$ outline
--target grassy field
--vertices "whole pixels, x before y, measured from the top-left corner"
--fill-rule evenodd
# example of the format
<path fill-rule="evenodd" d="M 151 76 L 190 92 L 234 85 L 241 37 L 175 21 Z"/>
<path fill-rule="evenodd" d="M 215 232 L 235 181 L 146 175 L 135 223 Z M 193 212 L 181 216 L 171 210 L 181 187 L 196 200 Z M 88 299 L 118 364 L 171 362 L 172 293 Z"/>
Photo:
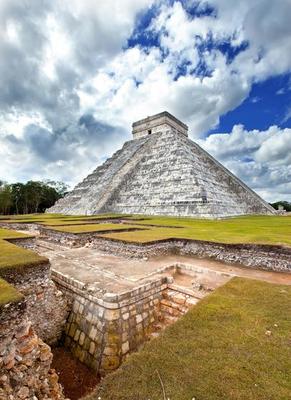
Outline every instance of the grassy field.
<path fill-rule="evenodd" d="M 4 269 L 19 268 L 23 268 L 27 266 L 32 266 L 39 263 L 45 262 L 48 260 L 44 257 L 41 257 L 36 253 L 32 251 L 25 249 L 15 245 L 4 240 L 0 240 L 0 277 L 1 273 Z"/>
<path fill-rule="evenodd" d="M 112 230 L 117 231 L 100 235 L 103 237 L 132 242 L 143 243 L 171 238 L 189 239 L 215 242 L 222 243 L 251 243 L 262 244 L 291 245 L 291 216 L 245 216 L 220 220 L 212 220 L 189 218 L 176 218 L 172 217 L 131 215 L 112 214 L 108 214 L 89 216 L 78 216 L 55 214 L 34 214 L 32 215 L 25 215 L 6 217 L 6 220 L 1 219 L 1 222 L 5 221 L 12 223 L 16 221 L 20 223 L 31 223 L 36 222 L 60 231 L 75 233 L 102 231 L 105 224 L 98 223 L 99 219 L 121 218 L 126 219 L 129 223 L 132 219 L 132 224 L 129 228 L 140 226 L 141 231 L 124 232 L 116 232 L 123 229 L 123 227 L 119 229 L 117 224 L 106 224 L 106 230 Z"/>
<path fill-rule="evenodd" d="M 119 369 L 102 380 L 101 385 L 96 392 L 89 396 L 86 400 L 97 400 L 99 396 L 104 400 L 160 400 L 164 399 L 179 400 L 276 400 L 291 399 L 291 320 L 290 316 L 291 302 L 291 287 L 240 278 L 234 278 L 195 306 L 175 324 L 166 329 L 160 337 L 147 343 L 139 353 L 132 354 Z"/>
<path fill-rule="evenodd" d="M 154 217 L 140 222 L 143 226 L 156 225 L 160 225 L 160 227 L 149 227 L 149 230 L 145 230 L 136 232 L 109 233 L 101 236 L 126 241 L 139 242 L 141 243 L 170 238 L 174 238 L 191 239 L 209 241 L 221 243 L 251 243 L 264 244 L 291 245 L 291 216 L 248 216 L 246 217 L 240 217 L 222 220 L 209 220 L 182 218 Z M 170 226 L 181 227 L 179 228 L 171 228 Z"/>
<path fill-rule="evenodd" d="M 142 227 L 137 225 L 123 224 L 104 223 L 94 224 L 88 224 L 84 223 L 82 224 L 73 225 L 59 226 L 50 226 L 50 229 L 56 230 L 56 231 L 72 233 L 76 234 L 83 233 L 92 233 L 97 232 L 114 231 L 130 229 L 142 229 Z"/>
<path fill-rule="evenodd" d="M 24 215 L 2 216 L 0 218 L 1 222 L 10 223 L 43 223 L 44 225 L 48 224 L 49 225 L 53 224 L 66 223 L 72 221 L 84 221 L 97 220 L 106 218 L 111 219 L 122 217 L 123 218 L 127 218 L 127 215 L 115 214 L 103 214 L 91 216 L 73 215 L 51 214 L 46 214 L 28 214 Z"/>
<path fill-rule="evenodd" d="M 0 229 L 0 277 L 7 270 L 16 269 L 18 270 L 29 267 L 32 267 L 37 264 L 42 263 L 47 261 L 46 257 L 41 257 L 36 253 L 13 244 L 6 241 L 6 239 L 18 239 L 29 238 L 32 236 L 11 230 L 5 229 Z M 13 302 L 20 298 L 20 295 L 16 289 L 0 278 L 0 302 L 0 306 L 9 302 Z"/>
<path fill-rule="evenodd" d="M 17 302 L 23 299 L 23 295 L 18 292 L 13 286 L 9 284 L 4 280 L 0 278 L 0 307 L 3 306 L 8 303 L 12 303 Z"/>
<path fill-rule="evenodd" d="M 0 240 L 7 239 L 15 239 L 28 238 L 33 236 L 29 235 L 19 232 L 8 229 L 6 229 L 0 228 Z"/>

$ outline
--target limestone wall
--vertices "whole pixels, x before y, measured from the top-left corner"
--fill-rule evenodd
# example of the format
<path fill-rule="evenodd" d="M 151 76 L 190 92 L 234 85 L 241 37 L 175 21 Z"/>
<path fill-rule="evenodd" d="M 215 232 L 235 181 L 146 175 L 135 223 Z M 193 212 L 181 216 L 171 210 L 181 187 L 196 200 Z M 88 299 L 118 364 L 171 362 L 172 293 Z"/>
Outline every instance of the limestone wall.
<path fill-rule="evenodd" d="M 58 272 L 54 271 L 53 278 L 59 287 L 72 301 L 72 309 L 65 330 L 65 345 L 72 353 L 79 360 L 103 375 L 119 367 L 128 354 L 138 349 L 143 343 L 156 335 L 166 326 L 174 322 L 181 316 L 187 312 L 190 307 L 196 304 L 199 298 L 204 296 L 207 292 L 200 291 L 200 296 L 196 297 L 192 290 L 173 285 L 171 277 L 162 277 L 128 291 L 119 294 L 107 293 L 98 297 L 93 293 L 82 283 Z"/>
<path fill-rule="evenodd" d="M 78 281 L 54 271 L 53 278 L 60 288 L 73 302 L 72 309 L 66 327 L 66 333 L 65 344 L 78 359 L 102 374 L 106 373 L 118 367 L 129 352 L 136 350 L 147 338 L 151 331 L 151 327 L 158 321 L 160 314 L 158 305 L 162 297 L 162 291 L 167 288 L 166 278 L 162 278 L 128 292 L 116 294 L 107 293 L 98 297 L 90 292 Z"/>
<path fill-rule="evenodd" d="M 49 346 L 42 341 L 37 335 L 30 322 L 26 310 L 26 301 L 24 300 L 17 303 L 10 303 L 0 308 L 0 400 L 29 400 L 33 399 L 46 400 L 60 400 L 64 398 L 60 385 L 58 383 L 58 377 L 54 370 L 50 369 L 52 358 L 52 354 Z"/>
<path fill-rule="evenodd" d="M 179 132 L 188 137 L 188 127 L 172 115 L 167 112 L 162 112 L 162 113 L 152 116 L 146 118 L 133 123 L 132 127 L 133 127 L 132 133 L 134 139 L 138 139 L 149 135 L 149 131 L 153 134 L 160 132 L 166 132 L 172 129 L 176 132 Z"/>
<path fill-rule="evenodd" d="M 171 239 L 152 242 L 143 244 L 137 243 L 123 242 L 119 240 L 109 239 L 104 239 L 93 234 L 89 234 L 75 235 L 67 233 L 50 231 L 49 240 L 71 247 L 89 246 L 100 250 L 109 253 L 117 254 L 128 257 L 135 257 L 139 258 L 157 255 L 170 254 L 192 255 L 202 257 L 207 257 L 228 263 L 234 264 L 238 264 L 249 267 L 267 270 L 291 272 L 291 249 L 283 246 L 269 245 L 243 244 L 228 244 L 186 239 Z"/>
<path fill-rule="evenodd" d="M 58 291 L 50 276 L 50 265 L 47 260 L 42 263 L 34 264 L 32 266 L 27 265 L 21 268 L 14 268 L 1 270 L 0 276 L 15 287 L 25 296 L 26 302 L 26 313 L 29 320 L 32 324 L 34 330 L 40 338 L 49 344 L 55 343 L 60 339 L 68 313 L 67 301 L 62 293 Z"/>
<path fill-rule="evenodd" d="M 158 241 L 145 244 L 137 243 L 122 242 L 118 240 L 97 238 L 91 240 L 90 246 L 105 252 L 117 254 L 129 257 L 137 257 L 139 258 L 165 254 L 169 254 L 192 255 L 202 257 L 207 257 L 228 263 L 234 264 L 238 264 L 252 268 L 276 271 L 291 272 L 291 249 L 283 246 L 246 244 L 227 244 L 195 240 L 177 239 L 171 239 Z"/>

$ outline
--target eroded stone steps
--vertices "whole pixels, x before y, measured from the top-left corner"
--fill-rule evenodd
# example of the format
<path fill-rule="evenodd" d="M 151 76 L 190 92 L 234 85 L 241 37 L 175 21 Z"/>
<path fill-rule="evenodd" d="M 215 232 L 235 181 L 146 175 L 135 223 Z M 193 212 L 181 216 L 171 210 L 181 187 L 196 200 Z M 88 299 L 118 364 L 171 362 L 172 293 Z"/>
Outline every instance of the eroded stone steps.
<path fill-rule="evenodd" d="M 206 296 L 208 292 L 204 291 L 202 292 L 200 298 L 189 290 L 181 287 L 179 291 L 171 289 L 164 290 L 162 294 L 162 298 L 160 302 L 160 316 L 158 322 L 152 325 L 152 330 L 148 338 L 151 339 L 158 337 L 165 328 L 175 323 L 180 317 L 184 315 L 188 312 L 189 308 L 197 304 L 201 298 Z"/>

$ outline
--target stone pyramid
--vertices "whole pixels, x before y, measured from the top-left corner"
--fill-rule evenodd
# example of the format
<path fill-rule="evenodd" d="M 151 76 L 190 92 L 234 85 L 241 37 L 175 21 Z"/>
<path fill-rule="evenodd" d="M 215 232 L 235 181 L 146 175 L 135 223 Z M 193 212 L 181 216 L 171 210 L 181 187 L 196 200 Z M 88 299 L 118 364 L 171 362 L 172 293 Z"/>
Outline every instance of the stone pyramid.
<path fill-rule="evenodd" d="M 102 165 L 98 167 L 62 199 L 46 212 L 55 213 L 87 215 L 106 213 L 185 216 L 208 218 L 217 218 L 240 215 L 253 214 L 274 214 L 274 209 L 245 184 L 199 146 L 188 138 L 188 127 L 169 113 L 164 112 L 133 123 L 133 139 L 128 142 Z"/>

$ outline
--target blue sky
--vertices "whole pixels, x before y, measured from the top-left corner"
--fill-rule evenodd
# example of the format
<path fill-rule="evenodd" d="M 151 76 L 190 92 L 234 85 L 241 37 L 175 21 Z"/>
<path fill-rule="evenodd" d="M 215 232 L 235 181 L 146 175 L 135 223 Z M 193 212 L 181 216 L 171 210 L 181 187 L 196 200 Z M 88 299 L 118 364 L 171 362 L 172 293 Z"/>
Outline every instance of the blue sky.
<path fill-rule="evenodd" d="M 90 0 L 50 0 L 22 2 L 15 0 L 2 0 L 0 4 L 0 156 L 2 160 L 0 178 L 12 182 L 33 179 L 50 179 L 61 180 L 73 186 L 104 160 L 131 138 L 131 125 L 133 121 L 166 110 L 188 124 L 191 138 L 196 141 L 268 201 L 291 200 L 291 0 L 244 0 L 233 2 L 226 0 L 132 0 L 97 2 Z"/>
<path fill-rule="evenodd" d="M 243 101 L 241 105 L 221 116 L 218 126 L 210 130 L 209 133 L 222 132 L 229 132 L 235 124 L 243 124 L 247 130 L 258 129 L 263 130 L 268 129 L 269 126 L 276 125 L 282 128 L 291 128 L 291 113 L 288 119 L 288 112 L 290 112 L 291 98 L 291 75 L 287 73 L 274 77 L 270 78 L 258 83 L 254 83 L 248 97 Z"/>

